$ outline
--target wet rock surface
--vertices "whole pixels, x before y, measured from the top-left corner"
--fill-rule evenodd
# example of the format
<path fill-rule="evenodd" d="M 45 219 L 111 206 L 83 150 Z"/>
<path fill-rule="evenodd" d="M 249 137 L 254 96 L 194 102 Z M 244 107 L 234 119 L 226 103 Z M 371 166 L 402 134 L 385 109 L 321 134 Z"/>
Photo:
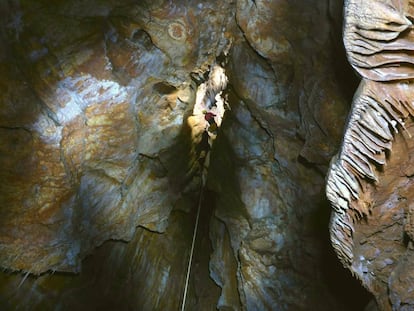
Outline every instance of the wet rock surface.
<path fill-rule="evenodd" d="M 326 275 L 326 244 L 328 207 L 324 195 L 325 175 L 330 159 L 339 146 L 349 100 L 336 70 L 341 8 L 327 1 L 142 1 L 86 1 L 12 1 L 0 4 L 0 167 L 0 266 L 7 271 L 0 276 L 0 303 L 4 310 L 87 310 L 175 310 L 180 307 L 201 180 L 198 153 L 194 152 L 188 120 L 194 108 L 197 87 L 205 78 L 212 65 L 225 59 L 224 65 L 229 81 L 226 96 L 231 109 L 227 111 L 210 155 L 210 165 L 204 192 L 202 221 L 198 235 L 188 300 L 188 310 L 347 310 L 353 303 L 339 297 Z M 398 293 L 401 279 L 395 278 L 393 292 Z"/>

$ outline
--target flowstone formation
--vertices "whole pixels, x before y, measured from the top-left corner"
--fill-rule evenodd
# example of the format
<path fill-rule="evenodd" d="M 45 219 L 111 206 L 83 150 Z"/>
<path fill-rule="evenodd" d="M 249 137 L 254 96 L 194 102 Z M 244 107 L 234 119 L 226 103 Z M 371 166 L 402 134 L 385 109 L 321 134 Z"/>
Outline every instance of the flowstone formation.
<path fill-rule="evenodd" d="M 412 22 L 414 10 L 414 4 L 410 1 L 364 1 L 350 0 L 345 3 L 344 41 L 349 61 L 353 67 L 362 77 L 361 83 L 354 96 L 352 108 L 339 154 L 332 161 L 329 172 L 326 193 L 334 209 L 331 220 L 331 241 L 340 259 L 375 297 L 380 310 L 414 310 L 414 302 L 413 245 L 412 224 L 411 220 L 413 196 L 413 143 L 414 90 L 412 86 L 414 38 Z"/>
<path fill-rule="evenodd" d="M 200 221 L 189 283 L 186 310 L 354 310 L 357 302 L 341 295 L 355 292 L 337 286 L 341 275 L 328 269 L 338 261 L 329 255 L 327 237 L 328 209 L 324 189 L 329 160 L 338 148 L 347 111 L 346 63 L 340 63 L 338 55 L 341 3 L 326 0 L 284 1 L 241 0 L 233 1 L 135 1 L 125 0 L 45 1 L 10 0 L 0 3 L 0 265 L 5 271 L 0 276 L 0 310 L 178 310 L 181 305 L 197 207 L 202 190 Z M 399 131 L 404 122 L 398 119 L 394 125 Z M 405 116 L 402 107 L 396 114 Z"/>

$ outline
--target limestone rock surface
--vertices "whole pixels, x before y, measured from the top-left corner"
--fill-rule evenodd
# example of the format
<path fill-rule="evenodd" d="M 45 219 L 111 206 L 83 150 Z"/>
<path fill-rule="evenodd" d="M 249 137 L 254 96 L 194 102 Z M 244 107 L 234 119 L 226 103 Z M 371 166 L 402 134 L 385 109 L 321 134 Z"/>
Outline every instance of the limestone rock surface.
<path fill-rule="evenodd" d="M 414 7 L 412 1 L 356 1 L 350 0 L 345 2 L 344 42 L 349 61 L 362 77 L 361 83 L 354 96 L 353 103 L 339 154 L 332 160 L 327 182 L 327 195 L 334 208 L 331 220 L 331 240 L 344 266 L 348 268 L 376 298 L 376 303 L 372 303 L 372 308 L 383 310 L 412 310 L 414 306 L 413 286 L 412 225 L 411 219 L 413 196 L 413 181 L 412 176 L 414 96 L 414 90 L 412 86 L 412 51 L 414 44 L 412 25 L 412 15 Z"/>
<path fill-rule="evenodd" d="M 0 305 L 2 310 L 176 310 L 180 307 L 201 183 L 200 158 L 206 147 L 194 144 L 189 126 L 196 99 L 196 91 L 216 63 L 224 67 L 229 84 L 223 95 L 230 107 L 224 116 L 210 155 L 210 164 L 203 194 L 201 217 L 187 299 L 188 310 L 347 310 L 354 303 L 337 295 L 342 290 L 329 282 L 327 240 L 328 207 L 324 195 L 325 176 L 330 158 L 337 150 L 348 109 L 346 75 L 339 60 L 341 6 L 329 1 L 250 1 L 127 1 L 33 1 L 15 0 L 0 3 L 0 265 L 6 271 L 0 275 Z M 393 281 L 396 294 L 400 279 Z"/>

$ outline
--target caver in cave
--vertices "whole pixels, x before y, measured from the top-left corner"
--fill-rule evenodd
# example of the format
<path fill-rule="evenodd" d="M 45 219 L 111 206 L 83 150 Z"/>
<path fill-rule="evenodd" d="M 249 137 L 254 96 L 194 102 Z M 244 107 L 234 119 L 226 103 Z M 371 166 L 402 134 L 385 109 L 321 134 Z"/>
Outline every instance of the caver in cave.
<path fill-rule="evenodd" d="M 0 310 L 177 310 L 181 305 L 195 217 L 202 183 L 200 153 L 210 150 L 199 226 L 187 299 L 187 310 L 362 310 L 371 297 L 343 268 L 331 250 L 328 239 L 329 207 L 325 197 L 325 178 L 330 159 L 338 150 L 356 79 L 341 50 L 342 2 L 326 0 L 296 1 L 233 1 L 138 1 L 92 0 L 78 1 L 13 0 L 0 2 L 0 265 L 5 271 L 0 276 Z M 215 91 L 211 104 L 194 114 L 199 86 L 208 81 L 216 63 L 227 76 L 225 95 L 229 104 L 222 122 Z M 190 121 L 196 115 L 207 142 L 202 148 L 194 143 Z M 397 154 L 395 137 L 391 155 Z M 215 136 L 212 149 L 207 141 Z"/>

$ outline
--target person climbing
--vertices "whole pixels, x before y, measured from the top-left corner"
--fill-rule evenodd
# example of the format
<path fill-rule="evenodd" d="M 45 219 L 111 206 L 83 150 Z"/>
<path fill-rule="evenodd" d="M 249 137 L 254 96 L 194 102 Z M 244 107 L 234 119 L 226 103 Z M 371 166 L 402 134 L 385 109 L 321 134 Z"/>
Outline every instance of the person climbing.
<path fill-rule="evenodd" d="M 217 115 L 211 112 L 205 112 L 204 117 L 204 118 L 208 123 L 207 131 L 208 130 L 210 132 L 215 133 L 217 129 L 217 125 L 214 118 Z"/>

